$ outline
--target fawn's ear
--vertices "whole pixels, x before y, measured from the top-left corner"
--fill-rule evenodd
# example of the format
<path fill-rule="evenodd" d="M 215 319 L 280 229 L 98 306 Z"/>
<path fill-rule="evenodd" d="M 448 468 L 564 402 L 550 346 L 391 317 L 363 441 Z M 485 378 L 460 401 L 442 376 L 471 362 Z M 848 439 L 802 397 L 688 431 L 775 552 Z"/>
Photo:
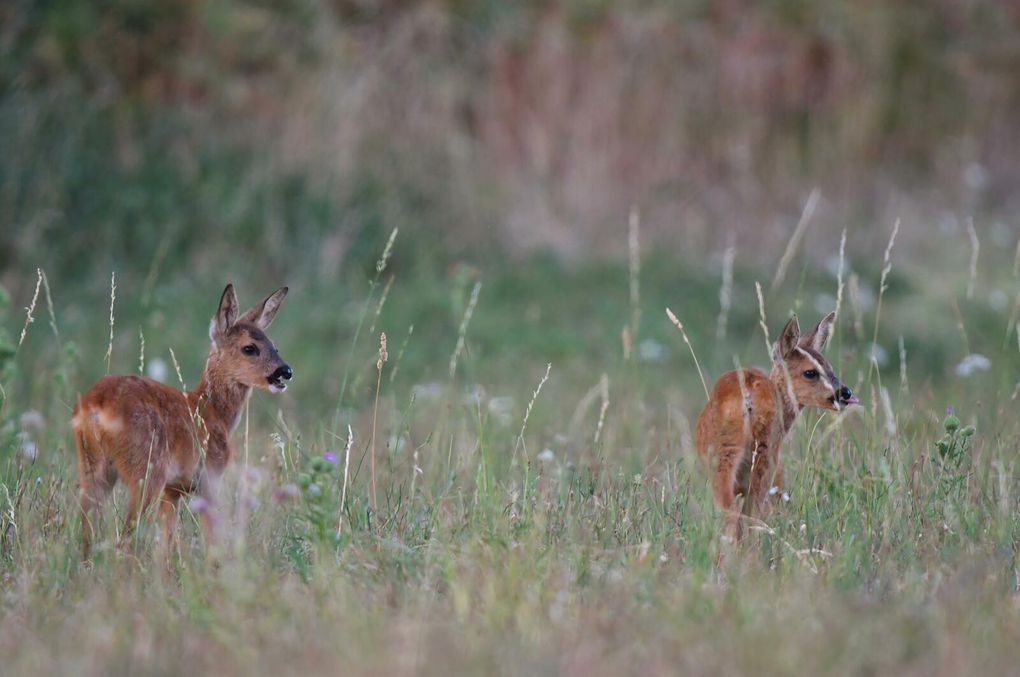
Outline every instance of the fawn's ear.
<path fill-rule="evenodd" d="M 241 317 L 239 321 L 256 325 L 263 330 L 267 329 L 272 322 L 279 308 L 288 292 L 288 287 L 282 287 L 262 301 L 251 308 Z"/>
<path fill-rule="evenodd" d="M 223 336 L 236 321 L 238 312 L 238 304 L 236 295 L 232 284 L 227 284 L 221 297 L 218 308 L 210 324 L 210 340 L 216 341 L 217 336 Z"/>
<path fill-rule="evenodd" d="M 820 353 L 823 352 L 832 334 L 832 330 L 836 317 L 836 313 L 832 312 L 827 315 L 809 332 L 802 337 L 799 342 L 800 345 L 809 347 Z"/>
<path fill-rule="evenodd" d="M 783 329 L 775 345 L 773 356 L 775 360 L 784 360 L 791 356 L 796 348 L 800 339 L 800 330 L 798 321 L 796 315 L 792 316 Z"/>

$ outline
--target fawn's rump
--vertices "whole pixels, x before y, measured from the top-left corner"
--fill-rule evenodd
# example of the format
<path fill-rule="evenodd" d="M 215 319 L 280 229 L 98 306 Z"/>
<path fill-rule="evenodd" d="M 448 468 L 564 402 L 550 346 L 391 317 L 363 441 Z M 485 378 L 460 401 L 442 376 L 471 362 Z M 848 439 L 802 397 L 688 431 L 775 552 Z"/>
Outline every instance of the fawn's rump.
<path fill-rule="evenodd" d="M 80 397 L 74 408 L 71 423 L 78 451 L 80 480 L 84 486 L 97 482 L 113 485 L 118 476 L 128 481 L 136 481 L 147 477 L 160 482 L 181 480 L 185 484 L 190 484 L 190 478 L 179 478 L 180 471 L 190 464 L 193 432 L 184 426 L 174 427 L 167 422 L 190 420 L 185 394 L 150 379 L 136 376 L 108 376 L 101 379 Z M 189 458 L 178 458 L 172 449 L 185 453 Z"/>

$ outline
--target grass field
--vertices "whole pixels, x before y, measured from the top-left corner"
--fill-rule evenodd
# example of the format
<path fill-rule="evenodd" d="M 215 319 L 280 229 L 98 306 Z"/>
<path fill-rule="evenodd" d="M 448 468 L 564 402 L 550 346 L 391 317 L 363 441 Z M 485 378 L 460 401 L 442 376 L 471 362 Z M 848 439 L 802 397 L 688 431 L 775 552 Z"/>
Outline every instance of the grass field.
<path fill-rule="evenodd" d="M 17 298 L 3 298 L 0 478 L 0 658 L 3 674 L 337 673 L 422 674 L 1016 674 L 1020 653 L 1017 389 L 1020 381 L 1014 232 L 979 228 L 982 246 L 972 268 L 973 245 L 964 232 L 931 231 L 927 250 L 860 251 L 825 264 L 795 254 L 778 289 L 770 288 L 777 264 L 735 265 L 724 329 L 720 324 L 721 258 L 697 262 L 661 252 L 638 258 L 640 266 L 596 262 L 568 268 L 547 259 L 444 268 L 385 259 L 330 283 L 300 274 L 270 333 L 297 375 L 287 394 L 255 394 L 235 436 L 236 457 L 227 483 L 231 517 L 212 566 L 190 510 L 183 516 L 184 553 L 167 568 L 153 553 L 154 528 L 146 526 L 123 548 L 114 547 L 123 493 L 106 510 L 104 541 L 89 569 L 78 563 L 75 464 L 68 420 L 73 399 L 109 368 L 114 372 L 148 371 L 171 383 L 195 384 L 207 345 L 206 327 L 223 284 L 223 271 L 161 275 L 156 264 L 118 278 L 112 313 L 108 272 L 95 272 L 73 287 L 24 279 Z M 840 321 L 828 357 L 864 403 L 840 416 L 807 412 L 789 439 L 784 456 L 788 503 L 777 503 L 726 566 L 717 569 L 719 515 L 713 507 L 706 471 L 693 456 L 690 427 L 705 398 L 688 346 L 664 313 L 667 305 L 680 316 L 708 381 L 735 363 L 760 366 L 766 359 L 755 281 L 763 283 L 765 322 L 774 334 L 791 311 L 812 324 L 840 298 Z M 231 262 L 243 306 L 288 280 L 267 280 Z M 375 511 L 368 467 L 374 449 L 378 466 Z M 388 336 L 388 361 L 377 370 L 379 333 Z"/>

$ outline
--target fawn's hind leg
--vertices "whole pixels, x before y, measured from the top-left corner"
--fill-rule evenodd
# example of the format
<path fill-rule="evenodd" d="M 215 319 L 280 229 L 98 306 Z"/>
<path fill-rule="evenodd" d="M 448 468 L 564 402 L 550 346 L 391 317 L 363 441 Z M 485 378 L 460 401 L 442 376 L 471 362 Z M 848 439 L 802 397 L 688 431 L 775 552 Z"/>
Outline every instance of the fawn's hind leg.
<path fill-rule="evenodd" d="M 107 459 L 92 452 L 86 445 L 84 435 L 78 432 L 75 436 L 79 462 L 79 503 L 81 523 L 81 536 L 82 560 L 87 561 L 91 555 L 91 547 L 97 531 L 103 501 L 115 484 L 118 476 L 115 468 Z"/>
<path fill-rule="evenodd" d="M 743 448 L 736 446 L 721 446 L 716 452 L 717 463 L 713 479 L 713 492 L 716 505 L 723 513 L 723 538 L 732 541 L 738 541 L 741 536 L 740 514 L 735 508 L 736 486 L 736 477 L 738 468 L 743 456 Z"/>
<path fill-rule="evenodd" d="M 150 476 L 129 485 L 129 497 L 127 514 L 121 536 L 122 545 L 126 543 L 128 538 L 132 535 L 140 517 L 151 505 L 154 500 L 163 494 L 165 481 L 162 473 L 153 471 L 150 467 Z"/>
<path fill-rule="evenodd" d="M 758 517 L 763 518 L 768 508 L 768 492 L 772 483 L 774 467 L 773 455 L 770 449 L 764 446 L 759 446 L 751 469 L 748 494 L 745 500 L 749 503 L 744 511 L 750 515 L 752 508 Z"/>
<path fill-rule="evenodd" d="M 178 512 L 180 500 L 183 494 L 179 489 L 168 485 L 164 490 L 160 502 L 160 512 L 162 527 L 163 547 L 166 551 L 166 556 L 169 564 L 170 559 L 175 553 L 179 554 L 178 531 Z"/>

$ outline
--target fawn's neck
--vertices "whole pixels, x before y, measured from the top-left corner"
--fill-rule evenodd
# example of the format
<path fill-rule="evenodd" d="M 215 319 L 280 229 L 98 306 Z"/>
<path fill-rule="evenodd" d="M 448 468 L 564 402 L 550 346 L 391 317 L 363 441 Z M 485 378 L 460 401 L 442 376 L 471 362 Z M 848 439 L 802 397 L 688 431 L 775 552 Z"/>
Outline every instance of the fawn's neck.
<path fill-rule="evenodd" d="M 240 383 L 225 374 L 218 364 L 215 354 L 211 353 L 207 359 L 201 379 L 196 388 L 188 393 L 188 399 L 200 415 L 204 424 L 210 431 L 214 431 L 224 436 L 225 442 L 237 425 L 242 410 L 251 392 L 251 387 Z"/>
<path fill-rule="evenodd" d="M 803 408 L 792 396 L 792 387 L 784 370 L 781 365 L 775 365 L 770 372 L 769 377 L 774 389 L 779 406 L 777 413 L 781 429 L 783 439 L 793 426 L 800 412 Z"/>

